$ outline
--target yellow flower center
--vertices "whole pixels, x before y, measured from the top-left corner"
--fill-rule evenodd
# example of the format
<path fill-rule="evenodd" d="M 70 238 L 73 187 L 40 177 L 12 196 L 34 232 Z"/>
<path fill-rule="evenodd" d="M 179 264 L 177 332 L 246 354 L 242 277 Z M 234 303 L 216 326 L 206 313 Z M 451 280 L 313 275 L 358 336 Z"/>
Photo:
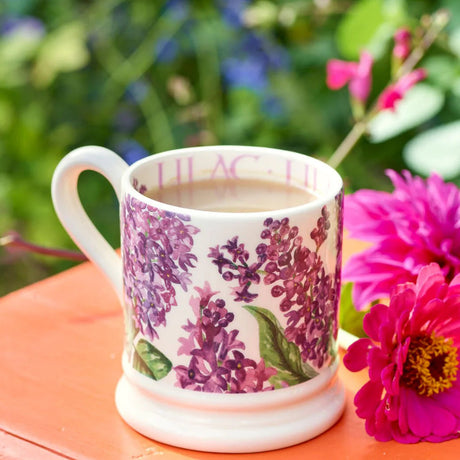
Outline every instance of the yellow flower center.
<path fill-rule="evenodd" d="M 452 339 L 446 339 L 441 336 L 436 336 L 434 333 L 429 336 L 423 335 L 412 337 L 403 370 L 403 374 L 400 381 L 402 385 L 416 390 L 418 394 L 429 397 L 442 392 L 452 387 L 457 378 L 458 365 L 457 354 L 457 349 L 453 344 Z"/>

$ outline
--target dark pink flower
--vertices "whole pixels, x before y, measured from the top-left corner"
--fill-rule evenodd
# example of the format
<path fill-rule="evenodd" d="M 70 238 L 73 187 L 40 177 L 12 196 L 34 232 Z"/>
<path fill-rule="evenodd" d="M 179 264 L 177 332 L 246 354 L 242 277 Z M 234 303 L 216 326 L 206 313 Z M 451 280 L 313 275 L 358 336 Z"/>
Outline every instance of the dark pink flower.
<path fill-rule="evenodd" d="M 380 441 L 394 440 L 405 443 L 424 441 L 440 442 L 460 436 L 460 382 L 458 378 L 460 335 L 460 275 L 457 275 L 448 285 L 438 265 L 433 263 L 422 268 L 416 282 L 397 285 L 391 296 L 389 306 L 376 304 L 364 318 L 363 326 L 369 337 L 360 339 L 351 345 L 344 359 L 345 366 L 352 371 L 358 371 L 368 367 L 369 381 L 359 390 L 354 399 L 357 415 L 366 420 L 366 432 Z"/>
<path fill-rule="evenodd" d="M 353 97 L 363 103 L 365 103 L 369 95 L 372 82 L 372 73 L 373 57 L 365 51 L 361 53 L 360 62 L 350 62 L 334 59 L 329 60 L 327 64 L 327 77 L 326 82 L 328 87 L 333 90 L 339 89 L 348 84 L 350 93 Z"/>
<path fill-rule="evenodd" d="M 393 50 L 393 55 L 397 58 L 403 60 L 407 58 L 410 53 L 411 47 L 411 35 L 410 31 L 406 28 L 400 28 L 395 32 L 394 37 L 395 44 Z"/>
<path fill-rule="evenodd" d="M 353 293 L 353 300 L 357 309 L 363 309 L 372 302 L 388 296 L 394 285 L 406 282 L 414 282 L 421 268 L 432 262 L 438 263 L 449 281 L 460 272 L 460 189 L 453 184 L 445 183 L 438 175 L 433 174 L 427 179 L 412 176 L 407 170 L 400 175 L 389 169 L 387 173 L 396 188 L 392 193 L 369 190 L 361 190 L 345 197 L 345 225 L 351 237 L 373 243 L 372 247 L 350 258 L 343 271 L 343 280 L 354 282 Z"/>
<path fill-rule="evenodd" d="M 377 102 L 379 110 L 384 110 L 389 109 L 395 111 L 396 103 L 404 97 L 405 93 L 420 81 L 426 78 L 427 74 L 426 70 L 421 67 L 402 77 L 394 84 L 387 86 L 380 95 Z"/>

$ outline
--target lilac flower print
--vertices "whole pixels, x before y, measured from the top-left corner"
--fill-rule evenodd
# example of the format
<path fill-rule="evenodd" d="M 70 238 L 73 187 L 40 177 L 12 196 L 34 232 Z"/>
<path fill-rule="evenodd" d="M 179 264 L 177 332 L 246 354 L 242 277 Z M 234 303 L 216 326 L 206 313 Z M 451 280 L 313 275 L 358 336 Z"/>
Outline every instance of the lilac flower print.
<path fill-rule="evenodd" d="M 267 240 L 267 254 L 269 262 L 265 266 L 266 274 L 263 281 L 267 285 L 274 284 L 271 291 L 272 295 L 280 298 L 279 308 L 285 315 L 287 322 L 285 333 L 287 339 L 300 347 L 302 360 L 312 362 L 318 369 L 324 365 L 328 356 L 328 347 L 331 335 L 336 335 L 336 315 L 338 300 L 335 283 L 335 277 L 325 273 L 323 261 L 317 252 L 327 238 L 327 233 L 330 227 L 328 209 L 324 206 L 317 221 L 317 225 L 310 234 L 311 239 L 315 241 L 316 251 L 312 251 L 302 244 L 304 239 L 298 235 L 299 231 L 297 226 L 291 227 L 287 218 L 280 221 L 271 219 L 267 219 L 264 223 L 265 228 L 262 232 L 260 237 Z"/>
<path fill-rule="evenodd" d="M 193 268 L 197 257 L 191 252 L 194 243 L 193 236 L 200 230 L 189 223 L 189 217 L 157 209 L 128 195 L 123 203 L 122 209 L 123 259 L 125 296 L 132 307 L 136 328 L 152 340 L 158 337 L 156 329 L 160 326 L 166 325 L 166 315 L 176 304 L 176 288 L 186 291 L 191 282 L 191 276 L 189 269 Z"/>
<path fill-rule="evenodd" d="M 279 298 L 279 308 L 287 320 L 284 335 L 288 341 L 298 345 L 302 362 L 309 362 L 319 368 L 328 362 L 329 354 L 329 345 L 337 333 L 337 323 L 336 316 L 338 304 L 338 293 L 340 278 L 340 267 L 338 266 L 334 274 L 326 274 L 319 250 L 328 237 L 328 232 L 331 226 L 329 210 L 324 206 L 318 219 L 316 227 L 309 234 L 315 245 L 315 250 L 309 249 L 304 243 L 303 237 L 299 235 L 299 227 L 291 225 L 287 217 L 280 220 L 271 218 L 266 219 L 260 236 L 263 242 L 257 246 L 253 261 L 243 243 L 238 242 L 238 238 L 234 237 L 225 244 L 210 249 L 209 256 L 223 278 L 231 284 L 230 288 L 235 301 L 251 303 L 259 296 L 251 290 L 251 286 L 261 284 L 271 287 L 271 295 L 275 298 Z"/>
<path fill-rule="evenodd" d="M 139 182 L 137 178 L 134 178 L 133 180 L 133 184 L 132 184 L 135 190 L 144 195 L 147 190 L 147 187 L 143 184 L 139 184 Z"/>
<path fill-rule="evenodd" d="M 194 287 L 199 297 L 191 296 L 190 303 L 196 322 L 189 321 L 182 328 L 189 334 L 179 339 L 181 345 L 177 354 L 191 356 L 188 365 L 180 365 L 175 367 L 178 387 L 198 391 L 223 393 L 234 392 L 243 393 L 270 390 L 275 387 L 267 383 L 270 377 L 277 373 L 275 369 L 266 367 L 262 358 L 258 363 L 244 355 L 245 344 L 237 339 L 238 330 L 228 328 L 234 319 L 234 314 L 227 310 L 225 301 L 220 298 L 215 298 L 217 292 L 212 291 L 207 281 L 203 288 Z"/>
<path fill-rule="evenodd" d="M 327 232 L 330 227 L 329 217 L 329 213 L 326 206 L 322 206 L 321 215 L 317 222 L 317 227 L 311 232 L 310 237 L 315 241 L 316 245 L 317 251 L 324 242 L 327 238 L 328 233 Z"/>
<path fill-rule="evenodd" d="M 236 281 L 239 283 L 231 290 L 235 301 L 240 302 L 251 302 L 258 295 L 249 291 L 252 284 L 259 284 L 261 280 L 260 275 L 258 271 L 266 259 L 265 252 L 265 244 L 262 249 L 258 248 L 259 254 L 256 262 L 248 265 L 249 253 L 246 249 L 244 244 L 238 242 L 238 237 L 236 236 L 221 246 L 211 247 L 208 256 L 212 259 L 212 263 L 216 265 L 220 274 L 225 281 Z"/>

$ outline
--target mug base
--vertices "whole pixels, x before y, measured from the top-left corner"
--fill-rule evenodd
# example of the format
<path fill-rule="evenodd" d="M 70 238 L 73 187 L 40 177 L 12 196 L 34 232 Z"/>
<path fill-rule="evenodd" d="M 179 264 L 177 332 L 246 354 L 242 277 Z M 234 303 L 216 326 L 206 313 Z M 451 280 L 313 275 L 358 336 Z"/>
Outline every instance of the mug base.
<path fill-rule="evenodd" d="M 249 394 L 224 394 L 202 393 L 174 388 L 171 392 L 160 391 L 156 393 L 142 384 L 143 376 L 123 376 L 118 382 L 115 398 L 118 411 L 127 424 L 140 433 L 154 440 L 178 447 L 201 451 L 225 453 L 245 453 L 267 451 L 286 447 L 301 443 L 317 436 L 335 424 L 342 415 L 345 405 L 345 390 L 336 373 L 336 365 L 329 378 L 318 376 L 310 381 L 288 388 L 266 392 Z"/>

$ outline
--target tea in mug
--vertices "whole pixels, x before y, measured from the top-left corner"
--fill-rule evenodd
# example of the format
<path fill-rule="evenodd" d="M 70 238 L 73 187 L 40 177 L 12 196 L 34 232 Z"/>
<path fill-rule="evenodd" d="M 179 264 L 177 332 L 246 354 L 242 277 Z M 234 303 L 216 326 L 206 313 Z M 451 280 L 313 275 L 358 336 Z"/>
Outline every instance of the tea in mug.
<path fill-rule="evenodd" d="M 305 188 L 267 180 L 238 178 L 217 178 L 177 184 L 168 184 L 160 188 L 152 188 L 144 192 L 146 196 L 160 202 L 185 208 L 218 212 L 256 212 L 277 210 L 302 205 L 318 198 L 313 192 Z"/>

